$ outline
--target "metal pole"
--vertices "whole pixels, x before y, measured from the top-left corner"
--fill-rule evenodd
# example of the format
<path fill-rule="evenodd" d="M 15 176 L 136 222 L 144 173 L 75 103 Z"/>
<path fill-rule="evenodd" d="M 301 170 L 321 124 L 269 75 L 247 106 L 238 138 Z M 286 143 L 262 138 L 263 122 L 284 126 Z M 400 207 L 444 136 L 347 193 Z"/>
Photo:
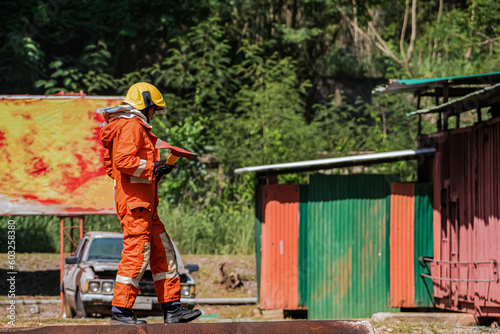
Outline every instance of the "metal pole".
<path fill-rule="evenodd" d="M 64 264 L 64 218 L 61 217 L 60 228 L 60 287 L 62 287 L 63 270 Z M 62 289 L 60 289 L 61 307 L 61 311 L 64 311 L 63 298 L 63 293 Z"/>
<path fill-rule="evenodd" d="M 444 120 L 443 127 L 444 131 L 447 131 L 448 129 L 448 121 L 451 111 L 445 111 L 443 117 L 444 115 Z M 449 89 L 448 85 L 445 85 L 443 88 L 443 104 L 448 102 Z"/>
<path fill-rule="evenodd" d="M 79 223 L 80 231 L 80 240 L 84 239 L 83 238 L 83 223 L 84 217 L 83 215 L 80 219 L 80 225 Z"/>
<path fill-rule="evenodd" d="M 74 218 L 70 217 L 70 240 L 71 242 L 70 247 L 70 251 L 72 254 L 75 250 L 73 234 L 74 227 L 73 224 L 73 219 Z"/>
<path fill-rule="evenodd" d="M 422 116 L 420 113 L 418 116 L 418 135 L 421 135 L 422 129 Z"/>

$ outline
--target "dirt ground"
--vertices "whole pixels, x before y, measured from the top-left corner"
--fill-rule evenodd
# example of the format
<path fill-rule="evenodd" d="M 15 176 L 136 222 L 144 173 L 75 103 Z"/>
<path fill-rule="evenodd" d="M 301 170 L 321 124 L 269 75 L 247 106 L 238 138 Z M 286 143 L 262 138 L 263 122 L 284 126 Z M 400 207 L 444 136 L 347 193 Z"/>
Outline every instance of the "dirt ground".
<path fill-rule="evenodd" d="M 59 278 L 60 254 L 16 254 L 16 300 L 39 300 L 39 304 L 16 304 L 16 327 L 35 327 L 59 325 L 63 326 L 72 325 L 109 324 L 109 317 L 86 319 L 63 319 L 59 299 Z M 257 297 L 257 289 L 254 256 L 231 256 L 195 255 L 184 255 L 183 260 L 184 264 L 198 264 L 200 271 L 192 274 L 197 284 L 197 298 L 224 298 Z M 436 323 L 383 323 L 371 322 L 377 334 L 386 333 L 458 333 L 462 334 L 495 332 L 500 334 L 500 329 L 488 327 L 457 327 Z M 202 310 L 202 315 L 196 322 L 255 321 L 270 321 L 263 317 L 256 305 L 227 306 L 223 305 L 199 305 L 195 307 Z M 219 277 L 218 264 L 224 262 L 227 274 L 233 272 L 239 274 L 243 282 L 243 286 L 234 290 L 228 290 L 219 284 Z M 8 305 L 2 304 L 0 308 L 0 328 L 8 328 Z M 8 301 L 7 293 L 8 287 L 6 280 L 2 279 L 0 283 L 0 301 Z M 7 277 L 7 254 L 0 254 L 1 272 L 3 277 Z M 162 317 L 147 317 L 148 323 L 163 323 Z M 41 303 L 42 300 L 55 301 L 52 303 Z"/>

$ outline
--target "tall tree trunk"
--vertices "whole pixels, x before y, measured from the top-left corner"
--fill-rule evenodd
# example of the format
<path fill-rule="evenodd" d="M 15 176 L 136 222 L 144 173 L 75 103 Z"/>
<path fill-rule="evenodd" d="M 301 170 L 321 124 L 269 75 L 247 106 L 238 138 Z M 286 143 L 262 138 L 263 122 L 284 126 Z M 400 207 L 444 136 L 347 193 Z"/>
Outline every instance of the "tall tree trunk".
<path fill-rule="evenodd" d="M 354 23 L 355 27 L 358 27 L 358 18 L 357 11 L 356 0 L 352 0 L 353 10 L 354 19 Z M 355 28 L 354 31 L 354 47 L 356 51 L 357 54 L 358 52 L 358 29 Z"/>
<path fill-rule="evenodd" d="M 443 0 L 440 0 L 439 3 L 438 14 L 436 24 L 436 28 L 438 27 L 442 16 L 443 6 Z M 436 55 L 435 51 L 437 47 L 438 42 L 437 39 L 434 39 L 432 56 L 434 59 Z"/>
<path fill-rule="evenodd" d="M 414 44 L 416 36 L 417 25 L 416 22 L 416 6 L 417 0 L 412 0 L 412 31 L 410 40 L 410 44 L 407 52 L 406 63 L 407 68 L 409 68 L 409 66 L 411 59 L 412 53 L 414 48 Z"/>
<path fill-rule="evenodd" d="M 292 8 L 290 7 L 294 6 L 290 4 L 288 0 L 286 2 L 285 8 L 286 6 L 286 25 L 288 29 L 291 29 L 292 27 L 292 16 L 293 18 Z"/>
<path fill-rule="evenodd" d="M 292 28 L 293 28 L 297 27 L 297 22 L 298 4 L 298 0 L 294 0 L 293 3 L 292 21 L 291 24 Z"/>
<path fill-rule="evenodd" d="M 401 34 L 400 41 L 400 50 L 403 61 L 406 63 L 406 52 L 404 46 L 404 42 L 406 31 L 408 19 L 409 0 L 406 0 L 405 7 L 405 12 L 404 17 Z"/>

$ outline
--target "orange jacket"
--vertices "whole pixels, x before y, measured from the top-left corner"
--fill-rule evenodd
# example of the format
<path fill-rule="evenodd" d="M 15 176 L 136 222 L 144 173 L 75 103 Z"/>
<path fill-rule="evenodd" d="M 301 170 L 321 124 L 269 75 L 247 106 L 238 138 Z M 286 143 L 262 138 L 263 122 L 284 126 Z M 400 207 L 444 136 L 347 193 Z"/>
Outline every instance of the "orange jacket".
<path fill-rule="evenodd" d="M 153 211 L 158 202 L 156 177 L 153 172 L 154 164 L 159 158 L 159 149 L 161 142 L 151 131 L 150 127 L 137 117 L 132 118 L 119 118 L 111 119 L 109 123 L 102 128 L 100 134 L 102 143 L 106 149 L 103 164 L 108 175 L 115 180 L 114 191 L 116 209 L 120 220 L 128 211 L 140 207 Z"/>

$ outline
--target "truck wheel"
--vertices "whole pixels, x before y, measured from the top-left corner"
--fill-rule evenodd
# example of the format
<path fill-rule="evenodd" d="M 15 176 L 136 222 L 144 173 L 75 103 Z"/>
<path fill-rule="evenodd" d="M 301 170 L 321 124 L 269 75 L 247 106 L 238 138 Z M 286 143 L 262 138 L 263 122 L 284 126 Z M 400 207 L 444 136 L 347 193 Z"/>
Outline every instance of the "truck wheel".
<path fill-rule="evenodd" d="M 77 287 L 76 300 L 76 317 L 78 318 L 82 318 L 89 317 L 89 315 L 85 310 L 85 308 L 81 299 L 80 292 L 78 288 Z"/>

